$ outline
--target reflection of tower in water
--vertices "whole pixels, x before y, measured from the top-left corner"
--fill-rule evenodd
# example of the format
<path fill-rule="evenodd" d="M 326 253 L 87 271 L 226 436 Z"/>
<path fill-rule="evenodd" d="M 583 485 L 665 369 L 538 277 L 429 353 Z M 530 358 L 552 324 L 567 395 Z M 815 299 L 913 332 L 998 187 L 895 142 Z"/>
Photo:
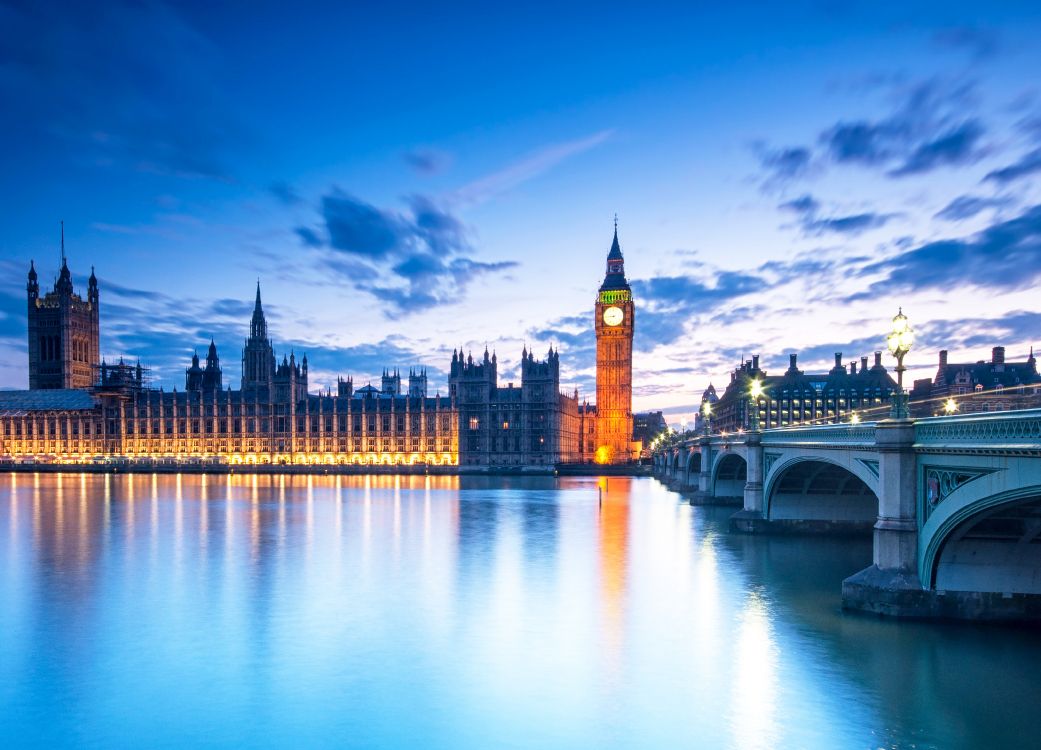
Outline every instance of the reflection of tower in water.
<path fill-rule="evenodd" d="M 603 477 L 598 480 L 599 502 L 599 541 L 602 618 L 605 652 L 611 674 L 618 674 L 622 666 L 620 660 L 624 644 L 627 585 L 629 502 L 631 486 L 631 479 L 627 477 Z"/>

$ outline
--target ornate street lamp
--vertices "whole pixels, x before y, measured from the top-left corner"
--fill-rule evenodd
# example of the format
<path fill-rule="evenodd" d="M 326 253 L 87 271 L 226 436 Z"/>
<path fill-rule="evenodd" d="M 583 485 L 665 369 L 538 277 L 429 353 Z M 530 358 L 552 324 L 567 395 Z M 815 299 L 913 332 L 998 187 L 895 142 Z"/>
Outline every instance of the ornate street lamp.
<path fill-rule="evenodd" d="M 852 411 L 850 418 L 850 423 L 855 426 L 861 422 L 861 417 L 856 411 Z"/>
<path fill-rule="evenodd" d="M 951 415 L 958 411 L 959 406 L 956 401 L 952 398 L 948 398 L 944 403 L 943 410 L 946 415 Z"/>
<path fill-rule="evenodd" d="M 759 430 L 759 400 L 762 396 L 764 392 L 762 382 L 757 378 L 751 381 L 749 389 L 750 424 L 750 428 L 753 432 Z"/>
<path fill-rule="evenodd" d="M 905 370 L 903 363 L 903 358 L 910 350 L 914 343 L 914 331 L 900 307 L 897 315 L 892 319 L 893 327 L 887 338 L 887 345 L 890 352 L 897 360 L 897 389 L 893 397 L 891 416 L 895 419 L 904 419 L 908 418 L 907 397 L 902 384 L 902 377 Z"/>
<path fill-rule="evenodd" d="M 711 430 L 710 426 L 712 409 L 711 402 L 706 400 L 702 405 L 703 429 L 705 435 L 709 435 Z"/>

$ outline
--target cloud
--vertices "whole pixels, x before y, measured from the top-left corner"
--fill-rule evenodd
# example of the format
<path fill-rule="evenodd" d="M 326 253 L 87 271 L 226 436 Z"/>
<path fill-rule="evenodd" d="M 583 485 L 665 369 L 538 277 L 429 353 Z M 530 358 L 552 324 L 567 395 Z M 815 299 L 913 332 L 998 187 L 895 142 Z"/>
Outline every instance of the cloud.
<path fill-rule="evenodd" d="M 483 276 L 506 271 L 519 265 L 513 261 L 484 262 L 474 259 L 464 224 L 446 208 L 427 196 L 415 195 L 407 198 L 407 211 L 382 209 L 335 188 L 321 200 L 321 214 L 324 226 L 320 228 L 298 227 L 294 230 L 306 247 L 329 250 L 327 262 L 330 267 L 359 289 L 388 304 L 386 316 L 396 318 L 435 306 L 461 301 L 470 283 Z"/>
<path fill-rule="evenodd" d="M 917 146 L 907 157 L 901 166 L 888 173 L 893 176 L 901 176 L 924 173 L 942 166 L 970 164 L 978 160 L 983 153 L 978 144 L 985 130 L 978 121 L 968 121 L 957 126 L 935 139 Z"/>
<path fill-rule="evenodd" d="M 715 273 L 713 285 L 689 276 L 662 276 L 631 281 L 634 294 L 640 301 L 639 321 L 640 336 L 637 342 L 641 349 L 649 351 L 660 345 L 673 343 L 686 333 L 684 323 L 693 316 L 710 314 L 717 309 L 743 296 L 765 290 L 770 284 L 759 274 L 736 271 L 722 271 Z"/>
<path fill-rule="evenodd" d="M 756 156 L 766 176 L 763 187 L 768 189 L 779 187 L 798 178 L 808 175 L 811 171 L 812 153 L 810 149 L 805 147 L 794 147 L 773 149 L 760 142 L 752 145 L 753 152 Z"/>
<path fill-rule="evenodd" d="M 835 233 L 850 236 L 856 235 L 872 229 L 882 227 L 898 215 L 872 212 L 867 212 L 842 216 L 820 217 L 821 203 L 807 193 L 798 198 L 780 204 L 779 208 L 797 215 L 801 227 L 806 234 L 818 236 L 827 233 Z"/>
<path fill-rule="evenodd" d="M 568 159 L 597 147 L 608 141 L 613 136 L 614 130 L 602 130 L 582 138 L 551 145 L 539 149 L 500 170 L 472 182 L 460 188 L 447 201 L 453 204 L 470 205 L 484 202 L 539 176 Z"/>
<path fill-rule="evenodd" d="M 780 209 L 794 212 L 801 215 L 815 215 L 820 208 L 820 203 L 809 194 L 805 194 L 800 197 L 783 203 L 779 205 Z"/>
<path fill-rule="evenodd" d="M 451 158 L 449 154 L 434 149 L 418 148 L 407 151 L 403 155 L 404 161 L 413 171 L 420 175 L 427 176 L 437 174 L 445 170 L 451 163 Z"/>
<path fill-rule="evenodd" d="M 1025 154 L 1016 162 L 1003 168 L 991 171 L 984 177 L 984 181 L 989 181 L 1004 185 L 1031 175 L 1041 171 L 1041 147 Z"/>
<path fill-rule="evenodd" d="M 315 229 L 308 227 L 301 226 L 294 229 L 294 233 L 299 237 L 304 245 L 310 248 L 319 248 L 324 246 L 324 241 Z"/>
<path fill-rule="evenodd" d="M 881 117 L 843 120 L 819 132 L 814 146 L 791 146 L 781 149 L 772 149 L 760 143 L 754 146 L 764 177 L 764 188 L 776 187 L 808 175 L 826 166 L 857 166 L 881 170 L 887 176 L 896 178 L 927 173 L 943 167 L 963 166 L 974 163 L 983 156 L 986 150 L 982 142 L 986 132 L 983 122 L 972 116 L 975 106 L 975 93 L 973 84 L 961 81 L 935 78 L 908 85 L 901 79 L 886 79 L 883 83 L 895 103 L 888 113 Z"/>
<path fill-rule="evenodd" d="M 877 278 L 864 293 L 852 296 L 849 300 L 866 299 L 876 294 L 937 288 L 947 290 L 965 286 L 979 286 L 999 290 L 1015 290 L 1028 287 L 1041 277 L 1041 205 L 1035 205 L 1014 218 L 996 223 L 972 236 L 960 239 L 947 239 L 926 243 L 891 258 L 864 266 L 856 272 L 856 276 Z"/>
<path fill-rule="evenodd" d="M 1011 203 L 1011 199 L 1002 197 L 991 197 L 968 195 L 963 195 L 955 198 L 933 216 L 948 221 L 959 221 L 971 218 L 987 209 L 1004 207 Z"/>
<path fill-rule="evenodd" d="M 400 249 L 413 228 L 394 213 L 386 212 L 342 192 L 335 191 L 330 195 L 324 196 L 321 201 L 321 211 L 331 247 L 342 252 L 373 258 L 381 258 Z"/>

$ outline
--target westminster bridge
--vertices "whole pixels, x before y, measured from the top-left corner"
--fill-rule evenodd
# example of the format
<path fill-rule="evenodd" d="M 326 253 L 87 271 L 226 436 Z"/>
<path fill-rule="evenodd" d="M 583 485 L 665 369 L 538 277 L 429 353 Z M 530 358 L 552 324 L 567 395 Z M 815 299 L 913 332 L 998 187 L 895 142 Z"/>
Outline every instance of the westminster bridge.
<path fill-rule="evenodd" d="M 843 608 L 896 616 L 992 619 L 1041 619 L 1041 408 L 1010 412 L 795 427 L 687 438 L 654 453 L 654 474 L 674 489 L 689 495 L 691 504 L 741 504 L 729 523 L 732 533 L 872 533 L 874 537 L 873 565 L 842 582 Z"/>

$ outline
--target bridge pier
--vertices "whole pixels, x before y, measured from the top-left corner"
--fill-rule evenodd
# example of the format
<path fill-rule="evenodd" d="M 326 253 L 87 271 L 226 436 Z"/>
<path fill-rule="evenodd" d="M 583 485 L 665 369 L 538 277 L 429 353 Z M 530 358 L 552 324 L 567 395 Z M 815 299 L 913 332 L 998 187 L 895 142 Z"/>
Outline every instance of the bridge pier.
<path fill-rule="evenodd" d="M 747 477 L 743 495 L 743 508 L 730 518 L 730 530 L 746 533 L 762 533 L 768 530 L 769 524 L 764 514 L 763 475 L 763 452 L 760 432 L 756 431 L 748 434 L 745 444 L 746 449 Z"/>
<path fill-rule="evenodd" d="M 932 593 L 923 589 L 917 570 L 918 534 L 916 499 L 916 457 L 913 449 L 915 432 L 913 420 L 883 420 L 876 427 L 876 443 L 879 456 L 879 515 L 874 527 L 873 565 L 846 579 L 842 585 L 842 605 L 846 609 L 892 616 L 919 617 L 928 615 L 932 608 Z"/>

